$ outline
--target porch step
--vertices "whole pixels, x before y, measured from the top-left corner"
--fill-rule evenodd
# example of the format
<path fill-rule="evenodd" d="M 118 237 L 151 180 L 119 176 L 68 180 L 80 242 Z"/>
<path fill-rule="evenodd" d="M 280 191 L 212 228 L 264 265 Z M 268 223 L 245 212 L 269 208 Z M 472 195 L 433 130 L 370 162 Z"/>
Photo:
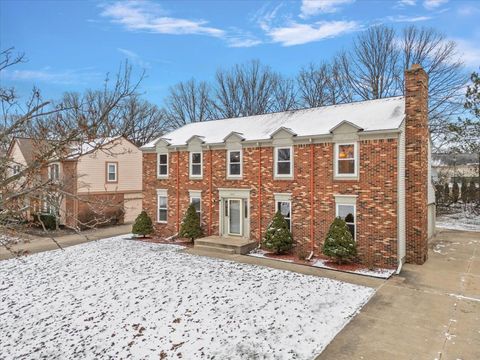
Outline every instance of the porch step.
<path fill-rule="evenodd" d="M 210 236 L 204 238 L 196 239 L 194 243 L 194 249 L 200 249 L 213 251 L 214 248 L 218 252 L 233 254 L 245 254 L 249 252 L 257 246 L 257 242 L 242 238 L 226 237 L 214 236 Z"/>
<path fill-rule="evenodd" d="M 219 253 L 228 254 L 235 254 L 235 249 L 230 248 L 218 247 L 203 245 L 199 245 L 195 244 L 194 247 L 194 249 L 203 251 Z"/>

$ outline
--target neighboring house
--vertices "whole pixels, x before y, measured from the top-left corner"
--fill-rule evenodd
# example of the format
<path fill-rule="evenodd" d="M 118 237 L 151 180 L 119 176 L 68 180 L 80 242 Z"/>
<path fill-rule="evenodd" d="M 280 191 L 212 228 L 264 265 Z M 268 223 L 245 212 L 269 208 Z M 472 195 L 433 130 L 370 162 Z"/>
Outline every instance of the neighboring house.
<path fill-rule="evenodd" d="M 201 222 L 206 235 L 236 236 L 260 241 L 277 209 L 282 212 L 297 244 L 319 254 L 329 227 L 336 215 L 345 219 L 357 243 L 361 261 L 387 266 L 397 266 L 405 261 L 420 264 L 427 260 L 429 234 L 433 233 L 435 206 L 434 192 L 430 180 L 429 156 L 430 146 L 428 127 L 428 76 L 418 64 L 405 73 L 405 96 L 285 112 L 188 124 L 143 146 L 143 207 L 155 221 L 157 234 L 167 237 L 177 233 L 188 206 L 193 203 L 201 217 Z"/>
<path fill-rule="evenodd" d="M 34 181 L 38 184 L 44 184 L 39 196 L 34 192 L 23 199 L 23 203 L 29 205 L 29 210 L 25 215 L 30 221 L 35 213 L 58 214 L 61 224 L 72 226 L 90 225 L 102 219 L 110 219 L 114 222 L 132 222 L 141 211 L 142 203 L 142 153 L 134 144 L 122 137 L 95 140 L 90 143 L 78 145 L 73 144 L 66 150 L 66 154 L 57 160 L 53 159 L 43 166 L 37 174 L 24 177 L 30 182 Z M 11 158 L 10 175 L 14 175 L 35 160 L 36 148 L 47 142 L 26 138 L 15 138 L 10 145 L 7 155 Z M 54 184 L 51 193 L 48 184 Z"/>
<path fill-rule="evenodd" d="M 479 154 L 447 154 L 437 153 L 432 155 L 432 173 L 433 181 L 443 183 L 447 182 L 451 184 L 455 181 L 460 182 L 463 177 L 469 182 L 472 180 L 479 182 L 480 172 L 479 166 L 480 156 Z"/>

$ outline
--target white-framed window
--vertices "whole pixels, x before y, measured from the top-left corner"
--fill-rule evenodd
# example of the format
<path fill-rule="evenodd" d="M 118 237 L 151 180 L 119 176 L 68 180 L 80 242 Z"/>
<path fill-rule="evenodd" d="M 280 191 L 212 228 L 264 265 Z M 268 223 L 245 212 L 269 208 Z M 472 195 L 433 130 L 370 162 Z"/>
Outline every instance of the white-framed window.
<path fill-rule="evenodd" d="M 16 174 L 20 173 L 20 165 L 13 165 L 12 169 L 13 173 L 13 175 L 18 175 Z"/>
<path fill-rule="evenodd" d="M 157 190 L 157 222 L 160 223 L 167 223 L 168 219 L 168 200 L 167 191 L 165 190 Z"/>
<path fill-rule="evenodd" d="M 190 152 L 190 177 L 195 178 L 201 178 L 203 175 L 203 161 L 202 152 Z"/>
<path fill-rule="evenodd" d="M 274 167 L 275 167 L 274 171 L 275 177 L 280 178 L 293 178 L 293 149 L 292 145 L 287 147 L 276 147 L 274 150 Z"/>
<path fill-rule="evenodd" d="M 335 144 L 335 177 L 357 177 L 358 173 L 358 154 L 357 145 L 356 141 L 351 143 L 339 143 Z"/>
<path fill-rule="evenodd" d="M 49 180 L 53 181 L 57 181 L 59 180 L 60 166 L 58 163 L 53 163 L 48 166 L 48 176 Z"/>
<path fill-rule="evenodd" d="M 347 204 L 337 203 L 336 206 L 336 217 L 339 217 L 345 221 L 354 240 L 356 240 L 356 205 L 354 204 Z"/>
<path fill-rule="evenodd" d="M 201 219 L 202 208 L 201 203 L 201 191 L 199 190 L 189 190 L 190 202 L 190 204 L 193 204 L 195 208 L 196 212 L 199 217 L 200 221 Z"/>
<path fill-rule="evenodd" d="M 288 226 L 288 228 L 291 232 L 292 229 L 291 224 L 292 226 L 291 219 L 292 219 L 291 214 L 291 201 L 281 200 L 280 201 L 276 201 L 276 212 L 280 211 L 281 215 L 282 214 L 286 221 Z"/>
<path fill-rule="evenodd" d="M 229 150 L 227 153 L 227 176 L 230 178 L 242 178 L 243 158 L 242 150 Z"/>
<path fill-rule="evenodd" d="M 168 177 L 169 163 L 169 158 L 168 153 L 159 153 L 157 156 L 157 176 L 160 178 L 166 178 Z"/>
<path fill-rule="evenodd" d="M 118 164 L 115 162 L 108 162 L 107 165 L 107 182 L 117 182 L 118 180 Z"/>

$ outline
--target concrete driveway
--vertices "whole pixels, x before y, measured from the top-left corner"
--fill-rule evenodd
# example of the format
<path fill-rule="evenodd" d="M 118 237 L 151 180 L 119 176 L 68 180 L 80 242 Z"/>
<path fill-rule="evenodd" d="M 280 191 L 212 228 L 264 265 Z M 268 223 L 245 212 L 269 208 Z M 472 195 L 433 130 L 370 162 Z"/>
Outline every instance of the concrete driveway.
<path fill-rule="evenodd" d="M 362 310 L 329 345 L 316 360 L 331 359 L 369 359 L 429 359 L 433 360 L 456 359 L 468 360 L 473 359 L 480 359 L 480 233 L 445 230 L 441 230 L 431 243 L 428 260 L 423 266 L 405 265 L 400 276 L 395 276 L 380 286 L 372 299 Z"/>

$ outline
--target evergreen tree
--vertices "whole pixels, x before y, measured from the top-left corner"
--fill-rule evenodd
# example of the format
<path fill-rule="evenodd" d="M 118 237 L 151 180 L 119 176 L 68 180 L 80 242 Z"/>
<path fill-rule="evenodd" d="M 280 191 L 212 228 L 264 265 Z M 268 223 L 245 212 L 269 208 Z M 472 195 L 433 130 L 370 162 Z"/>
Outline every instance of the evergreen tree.
<path fill-rule="evenodd" d="M 188 208 L 185 216 L 182 222 L 179 234 L 180 237 L 189 238 L 193 242 L 197 238 L 202 237 L 203 233 L 200 223 L 200 219 L 193 204 L 191 204 Z"/>
<path fill-rule="evenodd" d="M 356 244 L 345 221 L 337 216 L 330 227 L 323 246 L 323 254 L 331 258 L 334 258 L 340 265 L 345 260 L 350 260 L 356 256 L 357 254 Z"/>
<path fill-rule="evenodd" d="M 476 185 L 474 181 L 475 180 L 471 180 L 470 182 L 468 194 L 468 200 L 471 204 L 472 203 L 476 201 L 476 196 L 477 190 Z"/>
<path fill-rule="evenodd" d="M 443 191 L 444 187 L 440 184 L 436 184 L 435 187 L 435 194 L 436 202 L 439 203 L 443 203 Z"/>
<path fill-rule="evenodd" d="M 462 178 L 461 185 L 461 199 L 463 204 L 466 204 L 468 201 L 468 191 L 467 182 L 465 178 Z"/>
<path fill-rule="evenodd" d="M 268 227 L 265 234 L 262 244 L 267 250 L 273 250 L 277 254 L 283 253 L 288 251 L 292 249 L 293 245 L 293 237 L 291 233 L 288 228 L 288 225 L 284 217 L 278 210 L 272 221 Z"/>
<path fill-rule="evenodd" d="M 454 181 L 452 188 L 452 199 L 453 203 L 457 203 L 459 199 L 459 186 L 457 182 L 458 181 Z"/>
<path fill-rule="evenodd" d="M 151 218 L 148 215 L 145 211 L 142 211 L 137 217 L 132 228 L 132 233 L 138 235 L 143 235 L 144 238 L 147 235 L 151 234 L 155 231 L 154 230 Z"/>
<path fill-rule="evenodd" d="M 444 190 L 443 199 L 445 204 L 449 202 L 450 200 L 450 188 L 448 182 L 446 182 L 444 186 Z"/>

